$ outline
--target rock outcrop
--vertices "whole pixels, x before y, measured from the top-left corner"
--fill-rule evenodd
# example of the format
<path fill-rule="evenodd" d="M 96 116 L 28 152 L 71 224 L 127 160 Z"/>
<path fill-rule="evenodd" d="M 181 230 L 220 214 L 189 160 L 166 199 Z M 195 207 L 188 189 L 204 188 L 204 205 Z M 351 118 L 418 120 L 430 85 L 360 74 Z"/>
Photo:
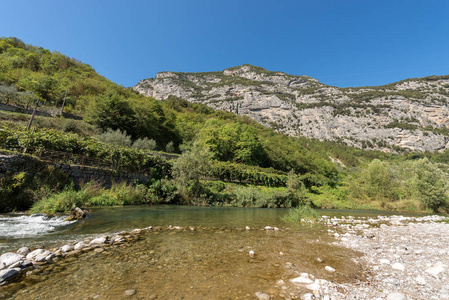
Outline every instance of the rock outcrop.
<path fill-rule="evenodd" d="M 442 151 L 449 148 L 449 76 L 436 76 L 414 79 L 408 79 L 383 86 L 355 88 L 340 88 L 326 85 L 308 76 L 295 76 L 280 72 L 271 72 L 259 67 L 243 65 L 218 72 L 196 73 L 161 72 L 154 78 L 141 80 L 134 88 L 138 93 L 161 100 L 174 96 L 196 103 L 203 103 L 215 109 L 229 111 L 241 115 L 247 115 L 264 125 L 291 136 L 304 136 L 321 140 L 341 141 L 353 147 L 388 151 L 407 149 L 413 151 Z"/>

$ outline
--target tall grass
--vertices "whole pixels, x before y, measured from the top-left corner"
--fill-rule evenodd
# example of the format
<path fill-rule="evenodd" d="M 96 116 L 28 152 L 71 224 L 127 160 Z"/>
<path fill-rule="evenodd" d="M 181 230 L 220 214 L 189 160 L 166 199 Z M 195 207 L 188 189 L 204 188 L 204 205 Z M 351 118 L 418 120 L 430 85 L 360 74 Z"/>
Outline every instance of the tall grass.
<path fill-rule="evenodd" d="M 311 221 L 316 221 L 319 219 L 319 215 L 316 210 L 315 210 L 308 205 L 303 205 L 290 209 L 288 213 L 288 214 L 282 217 L 282 220 L 288 222 L 293 222 L 297 223 Z"/>
<path fill-rule="evenodd" d="M 78 207 L 86 208 L 96 206 L 116 206 L 131 205 L 146 204 L 150 202 L 147 188 L 142 185 L 132 185 L 125 183 L 121 183 L 113 184 L 111 188 L 107 189 L 95 182 L 89 182 L 83 186 L 80 190 L 74 190 L 73 185 L 67 187 L 61 192 L 57 194 L 54 194 L 34 204 L 31 209 L 31 212 L 43 212 L 49 214 L 53 214 L 59 212 L 66 212 Z"/>

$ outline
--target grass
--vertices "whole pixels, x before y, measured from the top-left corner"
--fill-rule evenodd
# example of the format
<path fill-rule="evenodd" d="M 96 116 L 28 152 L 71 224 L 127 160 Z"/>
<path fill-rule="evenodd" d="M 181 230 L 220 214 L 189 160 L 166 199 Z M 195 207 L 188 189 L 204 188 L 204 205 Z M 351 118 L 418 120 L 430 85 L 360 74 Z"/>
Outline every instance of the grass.
<path fill-rule="evenodd" d="M 303 205 L 290 209 L 287 215 L 283 216 L 282 219 L 283 221 L 296 223 L 305 222 L 311 221 L 314 222 L 318 220 L 320 216 L 319 215 L 314 209 L 307 205 Z"/>
<path fill-rule="evenodd" d="M 146 204 L 150 202 L 147 188 L 142 185 L 132 185 L 124 183 L 113 184 L 111 188 L 107 189 L 95 182 L 90 182 L 82 186 L 80 190 L 75 190 L 73 185 L 66 187 L 62 192 L 52 195 L 37 202 L 32 206 L 31 211 L 32 213 L 41 212 L 49 214 L 52 214 L 60 212 L 66 212 L 72 210 L 76 207 L 86 208 L 100 206 L 114 206 L 133 205 Z"/>

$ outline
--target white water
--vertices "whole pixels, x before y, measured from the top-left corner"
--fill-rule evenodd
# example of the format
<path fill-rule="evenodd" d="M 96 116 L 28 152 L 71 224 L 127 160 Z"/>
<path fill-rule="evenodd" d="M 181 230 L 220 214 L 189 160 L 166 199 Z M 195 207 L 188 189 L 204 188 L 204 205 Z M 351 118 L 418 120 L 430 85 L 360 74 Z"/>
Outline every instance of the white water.
<path fill-rule="evenodd" d="M 74 222 L 64 221 L 64 217 L 54 217 L 50 218 L 43 216 L 23 215 L 17 214 L 19 215 L 0 215 L 0 239 L 17 239 L 28 238 L 45 235 L 53 232 L 60 228 Z"/>

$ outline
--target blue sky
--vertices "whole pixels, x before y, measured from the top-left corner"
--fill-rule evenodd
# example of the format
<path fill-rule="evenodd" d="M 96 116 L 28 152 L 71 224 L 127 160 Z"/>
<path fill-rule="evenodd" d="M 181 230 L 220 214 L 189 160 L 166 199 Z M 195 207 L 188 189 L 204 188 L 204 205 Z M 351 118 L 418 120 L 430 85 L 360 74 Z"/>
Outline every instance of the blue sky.
<path fill-rule="evenodd" d="M 199 72 L 216 71 L 246 63 L 260 66 L 268 70 L 285 72 L 290 74 L 311 76 L 326 84 L 343 87 L 352 86 L 381 85 L 408 78 L 449 74 L 449 1 L 397 0 L 321 0 L 297 1 L 195 0 L 123 1 L 45 0 L 33 1 L 15 0 L 2 2 L 0 14 L 0 36 L 15 36 L 27 43 L 63 53 L 89 64 L 102 75 L 119 84 L 133 87 L 140 79 L 152 77 L 161 71 Z"/>

